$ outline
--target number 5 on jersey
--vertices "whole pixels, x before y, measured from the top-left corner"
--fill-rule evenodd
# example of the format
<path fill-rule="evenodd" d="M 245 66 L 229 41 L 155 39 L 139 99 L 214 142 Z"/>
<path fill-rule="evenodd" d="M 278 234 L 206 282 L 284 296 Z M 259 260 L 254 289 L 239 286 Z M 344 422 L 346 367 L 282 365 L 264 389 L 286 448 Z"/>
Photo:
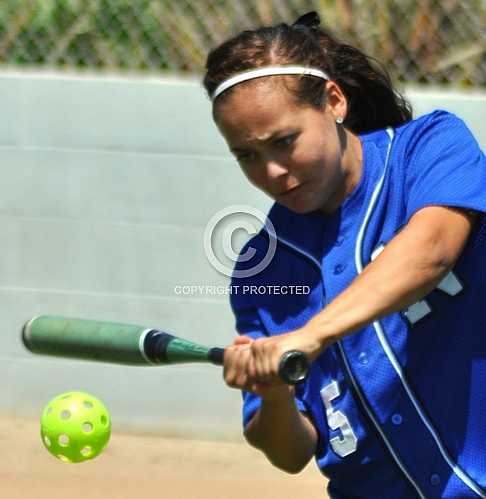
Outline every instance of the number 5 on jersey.
<path fill-rule="evenodd" d="M 357 438 L 351 426 L 347 417 L 340 411 L 336 411 L 332 405 L 332 401 L 337 398 L 340 394 L 338 383 L 334 380 L 320 391 L 321 397 L 325 407 L 328 425 L 333 430 L 340 430 L 342 436 L 337 436 L 330 439 L 330 444 L 335 453 L 341 457 L 344 457 L 356 451 L 357 447 Z"/>

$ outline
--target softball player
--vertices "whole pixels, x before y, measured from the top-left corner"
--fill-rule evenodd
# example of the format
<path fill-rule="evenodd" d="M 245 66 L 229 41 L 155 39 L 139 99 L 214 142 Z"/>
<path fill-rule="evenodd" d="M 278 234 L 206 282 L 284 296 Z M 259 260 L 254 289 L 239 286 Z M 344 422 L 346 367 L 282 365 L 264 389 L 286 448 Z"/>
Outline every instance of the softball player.
<path fill-rule="evenodd" d="M 213 118 L 249 180 L 276 201 L 268 215 L 278 236 L 275 256 L 263 271 L 242 281 L 248 286 L 307 286 L 309 294 L 231 294 L 231 300 L 239 336 L 225 354 L 225 380 L 229 385 L 243 390 L 245 436 L 251 444 L 263 451 L 275 466 L 292 473 L 300 471 L 313 456 L 329 480 L 328 493 L 333 498 L 486 498 L 486 316 L 483 312 L 486 300 L 486 160 L 473 136 L 458 117 L 440 110 L 412 121 L 409 105 L 394 90 L 385 74 L 354 48 L 339 43 L 319 27 L 316 13 L 301 17 L 296 24 L 249 30 L 224 43 L 208 56 L 205 86 L 213 101 Z M 278 383 L 277 370 L 280 354 L 293 349 L 304 351 L 313 362 L 307 380 L 295 389 Z M 255 258 L 237 263 L 237 271 L 251 268 L 265 257 L 271 235 L 264 229 L 245 246 L 256 251 Z"/>

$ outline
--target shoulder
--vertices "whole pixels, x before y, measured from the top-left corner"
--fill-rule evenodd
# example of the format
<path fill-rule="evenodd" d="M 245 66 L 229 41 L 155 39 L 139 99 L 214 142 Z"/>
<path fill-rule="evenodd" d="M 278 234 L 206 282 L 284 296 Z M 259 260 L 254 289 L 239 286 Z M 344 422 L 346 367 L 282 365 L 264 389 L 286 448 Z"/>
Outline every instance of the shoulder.
<path fill-rule="evenodd" d="M 401 135 L 414 134 L 432 127 L 441 126 L 465 126 L 463 120 L 453 113 L 445 110 L 438 109 L 426 114 L 420 116 L 396 128 L 397 135 Z"/>
<path fill-rule="evenodd" d="M 451 145 L 474 140 L 471 133 L 462 119 L 450 112 L 443 110 L 436 110 L 408 122 L 395 129 L 395 148 L 407 157 L 422 153 L 428 149 L 437 151 Z"/>

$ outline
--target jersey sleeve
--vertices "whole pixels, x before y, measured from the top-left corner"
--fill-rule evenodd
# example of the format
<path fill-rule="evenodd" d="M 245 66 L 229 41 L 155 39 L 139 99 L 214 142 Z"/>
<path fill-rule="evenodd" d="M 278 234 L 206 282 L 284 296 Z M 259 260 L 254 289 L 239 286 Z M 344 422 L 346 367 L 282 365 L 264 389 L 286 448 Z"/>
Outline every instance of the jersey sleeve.
<path fill-rule="evenodd" d="M 232 294 L 230 299 L 231 305 L 235 318 L 236 329 L 238 333 L 255 339 L 267 336 L 269 335 L 261 320 L 255 306 L 249 303 L 244 295 Z M 261 406 L 261 397 L 246 391 L 242 391 L 243 401 L 243 426 L 246 427 L 249 422 Z M 306 407 L 303 401 L 297 395 L 295 399 L 297 407 L 301 411 L 307 411 Z"/>
<path fill-rule="evenodd" d="M 486 159 L 477 142 L 462 120 L 450 113 L 443 111 L 436 111 L 416 129 L 408 144 L 406 159 L 405 187 L 406 219 L 409 220 L 413 214 L 422 208 L 434 205 L 456 207 L 486 212 Z"/>

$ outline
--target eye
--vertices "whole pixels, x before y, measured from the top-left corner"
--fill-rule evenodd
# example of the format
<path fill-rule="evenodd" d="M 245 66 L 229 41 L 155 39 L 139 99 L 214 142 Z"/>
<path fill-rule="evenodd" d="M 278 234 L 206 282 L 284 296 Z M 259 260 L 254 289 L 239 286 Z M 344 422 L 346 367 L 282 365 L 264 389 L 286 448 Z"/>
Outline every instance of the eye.
<path fill-rule="evenodd" d="M 280 138 L 278 139 L 274 142 L 277 147 L 284 148 L 289 146 L 294 142 L 298 135 L 299 134 L 294 133 Z"/>
<path fill-rule="evenodd" d="M 255 158 L 255 154 L 251 152 L 247 152 L 243 153 L 240 153 L 235 156 L 238 162 L 243 163 L 248 163 L 254 160 Z"/>

